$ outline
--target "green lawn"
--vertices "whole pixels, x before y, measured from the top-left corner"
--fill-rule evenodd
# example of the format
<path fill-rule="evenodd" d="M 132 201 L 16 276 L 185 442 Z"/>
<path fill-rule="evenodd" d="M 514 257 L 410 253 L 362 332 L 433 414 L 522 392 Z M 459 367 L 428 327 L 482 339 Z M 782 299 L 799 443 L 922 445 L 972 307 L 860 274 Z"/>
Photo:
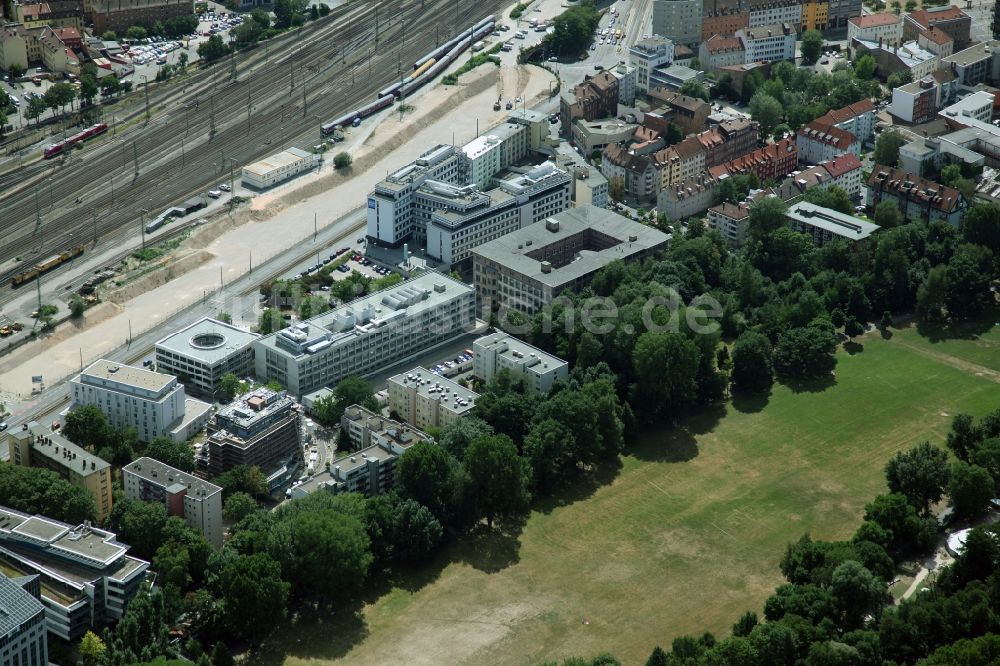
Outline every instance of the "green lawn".
<path fill-rule="evenodd" d="M 254 663 L 318 664 L 340 659 L 347 664 L 526 664 L 552 658 L 611 651 L 627 664 L 642 663 L 656 643 L 667 647 L 676 634 L 709 630 L 723 635 L 744 609 L 758 610 L 780 579 L 777 564 L 786 544 L 805 532 L 826 539 L 847 538 L 857 526 L 864 504 L 884 487 L 882 466 L 893 453 L 926 439 L 941 444 L 955 412 L 982 414 L 1000 404 L 998 376 L 971 368 L 972 359 L 998 365 L 975 339 L 930 344 L 908 329 L 887 341 L 873 333 L 859 340 L 863 349 L 841 354 L 835 384 L 799 390 L 777 387 L 766 404 L 731 405 L 693 420 L 686 429 L 647 433 L 602 483 L 576 490 L 574 497 L 532 513 L 518 537 L 469 538 L 393 586 L 376 589 L 357 611 L 285 628 Z"/>

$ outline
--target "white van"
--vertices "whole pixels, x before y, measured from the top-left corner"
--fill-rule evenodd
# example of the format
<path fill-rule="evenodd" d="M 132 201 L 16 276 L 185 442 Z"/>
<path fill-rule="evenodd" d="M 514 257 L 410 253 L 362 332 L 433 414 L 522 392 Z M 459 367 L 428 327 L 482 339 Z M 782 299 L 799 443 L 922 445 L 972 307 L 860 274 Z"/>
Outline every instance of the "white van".
<path fill-rule="evenodd" d="M 211 190 L 206 194 L 211 198 L 216 199 L 220 198 L 222 194 L 221 191 L 217 190 Z"/>

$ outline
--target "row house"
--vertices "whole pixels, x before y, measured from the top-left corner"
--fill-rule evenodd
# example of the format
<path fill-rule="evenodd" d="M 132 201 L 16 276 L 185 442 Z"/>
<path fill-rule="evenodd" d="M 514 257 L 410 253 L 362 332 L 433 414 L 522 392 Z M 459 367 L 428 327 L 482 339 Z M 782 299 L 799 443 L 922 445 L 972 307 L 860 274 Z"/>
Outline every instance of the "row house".
<path fill-rule="evenodd" d="M 811 188 L 818 188 L 825 189 L 836 186 L 842 189 L 854 200 L 859 200 L 861 196 L 861 186 L 863 166 L 859 158 L 853 152 L 837 157 L 833 159 L 792 175 L 791 180 L 802 193 Z"/>
<path fill-rule="evenodd" d="M 905 219 L 912 220 L 921 219 L 925 221 L 943 220 L 956 227 L 960 225 L 968 205 L 961 193 L 957 190 L 920 177 L 912 173 L 886 166 L 875 165 L 866 183 L 869 194 L 869 206 L 874 207 L 883 201 L 892 201 L 897 204 Z"/>
<path fill-rule="evenodd" d="M 714 35 L 733 35 L 739 30 L 749 27 L 750 14 L 737 7 L 727 6 L 712 11 L 703 15 L 702 20 L 701 39 L 705 41 Z"/>
<path fill-rule="evenodd" d="M 917 42 L 920 47 L 935 54 L 940 58 L 945 58 L 953 54 L 954 50 L 954 40 L 949 34 L 936 27 L 932 27 L 929 29 L 921 30 L 917 36 Z"/>
<path fill-rule="evenodd" d="M 680 220 L 700 215 L 714 202 L 719 181 L 710 175 L 705 173 L 690 177 L 680 182 L 671 185 L 662 190 L 657 199 L 657 211 L 665 215 L 671 220 Z"/>
<path fill-rule="evenodd" d="M 825 115 L 817 119 L 818 122 L 830 124 L 838 128 L 852 133 L 863 145 L 874 138 L 875 118 L 876 107 L 870 99 L 865 99 L 842 108 L 828 111 Z"/>
<path fill-rule="evenodd" d="M 825 31 L 829 24 L 829 15 L 830 3 L 826 0 L 820 1 L 810 1 L 802 3 L 801 14 L 801 31 L 814 30 Z"/>
<path fill-rule="evenodd" d="M 826 122 L 815 120 L 798 130 L 796 137 L 796 143 L 799 153 L 799 158 L 803 163 L 816 164 L 833 159 L 838 156 L 847 153 L 860 154 L 861 142 L 852 133 L 841 129 Z"/>
<path fill-rule="evenodd" d="M 725 37 L 720 34 L 714 34 L 701 43 L 699 50 L 699 62 L 706 72 L 715 72 L 723 67 L 744 64 L 746 57 L 746 51 L 741 41 L 735 37 Z"/>
<path fill-rule="evenodd" d="M 635 154 L 622 146 L 613 144 L 606 147 L 602 153 L 602 174 L 610 181 L 618 177 L 623 184 L 625 193 L 628 197 L 644 202 L 654 201 L 660 189 L 660 180 L 658 170 L 652 156 Z"/>
<path fill-rule="evenodd" d="M 580 118 L 591 121 L 606 117 L 616 115 L 619 97 L 619 80 L 606 69 L 592 76 L 588 75 L 582 83 L 574 86 L 573 90 L 562 94 L 560 100 L 560 115 L 562 126 L 562 133 L 568 137 L 573 120 Z"/>
<path fill-rule="evenodd" d="M 710 167 L 719 165 L 732 160 L 753 150 L 757 147 L 759 138 L 759 124 L 741 117 L 741 119 L 725 121 L 716 126 L 695 136 L 706 153 L 705 166 Z"/>
<path fill-rule="evenodd" d="M 747 4 L 748 8 L 748 27 L 752 28 L 787 23 L 794 26 L 801 25 L 801 17 L 802 7 L 799 0 L 749 0 Z"/>
<path fill-rule="evenodd" d="M 704 172 L 706 168 L 706 153 L 695 137 L 690 137 L 679 143 L 657 152 L 653 156 L 656 165 L 660 172 L 660 185 L 661 189 L 688 179 Z"/>
<path fill-rule="evenodd" d="M 794 170 L 798 160 L 798 150 L 795 143 L 789 138 L 785 138 L 778 142 L 765 146 L 731 161 L 709 169 L 709 173 L 714 177 L 720 180 L 728 176 L 742 175 L 753 173 L 762 181 L 783 177 Z"/>

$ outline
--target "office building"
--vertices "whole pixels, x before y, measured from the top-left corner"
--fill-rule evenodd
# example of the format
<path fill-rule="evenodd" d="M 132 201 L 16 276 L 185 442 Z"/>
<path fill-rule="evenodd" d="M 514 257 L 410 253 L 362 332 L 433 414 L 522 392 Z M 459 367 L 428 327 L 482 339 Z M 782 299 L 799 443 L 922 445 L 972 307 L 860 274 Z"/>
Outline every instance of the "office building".
<path fill-rule="evenodd" d="M 875 59 L 878 73 L 880 78 L 886 79 L 893 73 L 909 74 L 913 82 L 933 73 L 942 61 L 936 54 L 921 47 L 915 40 L 899 44 L 882 43 L 858 39 L 854 39 L 850 44 L 850 48 L 857 58 L 867 53 Z"/>
<path fill-rule="evenodd" d="M 101 359 L 70 380 L 70 394 L 73 408 L 85 405 L 95 405 L 102 411 L 111 425 L 117 429 L 132 428 L 140 441 L 148 442 L 157 437 L 166 436 L 176 442 L 187 441 L 207 422 L 211 412 L 211 405 L 197 400 L 186 398 L 184 386 L 173 376 Z"/>
<path fill-rule="evenodd" d="M 138 594 L 146 577 L 149 563 L 126 554 L 130 546 L 118 542 L 116 534 L 85 523 L 74 526 L 47 518 L 0 507 L 0 566 L 4 574 L 12 577 L 37 576 L 48 632 L 67 642 L 79 640 L 86 631 L 121 619 L 129 602 Z"/>
<path fill-rule="evenodd" d="M 123 35 L 130 26 L 152 25 L 178 16 L 194 14 L 194 8 L 191 0 L 84 0 L 85 17 L 93 24 L 94 34 L 101 34 L 106 31 L 111 30 Z"/>
<path fill-rule="evenodd" d="M 810 237 L 816 245 L 820 247 L 833 240 L 844 240 L 853 245 L 865 242 L 880 227 L 865 220 L 827 208 L 822 207 L 802 200 L 789 207 L 786 216 L 792 229 Z"/>
<path fill-rule="evenodd" d="M 223 374 L 231 373 L 241 378 L 251 376 L 254 367 L 252 343 L 261 336 L 214 319 L 206 317 L 158 341 L 154 346 L 157 372 L 173 375 L 184 385 L 187 392 L 212 399 L 215 395 Z"/>
<path fill-rule="evenodd" d="M 141 457 L 122 468 L 122 480 L 126 497 L 130 499 L 164 504 L 169 514 L 183 518 L 190 527 L 204 536 L 215 548 L 221 548 L 223 543 L 222 516 L 223 503 L 221 487 L 148 457 Z"/>
<path fill-rule="evenodd" d="M 682 89 L 685 83 L 690 82 L 703 83 L 705 77 L 704 72 L 675 62 L 674 64 L 653 69 L 650 73 L 650 90 L 657 88 L 665 88 L 671 91 L 678 91 Z"/>
<path fill-rule="evenodd" d="M 385 417 L 359 405 L 351 405 L 345 409 L 341 422 L 342 432 L 346 434 L 352 448 L 363 449 L 375 445 L 382 445 L 382 441 L 386 438 L 400 438 L 401 432 L 409 433 L 411 441 L 432 441 L 431 436 L 407 423 L 401 423 L 389 418 Z"/>
<path fill-rule="evenodd" d="M 653 0 L 652 34 L 670 39 L 675 45 L 690 45 L 698 43 L 701 38 L 703 0 Z"/>
<path fill-rule="evenodd" d="M 862 15 L 862 0 L 830 0 L 829 3 L 827 29 L 845 28 L 850 18 Z"/>
<path fill-rule="evenodd" d="M 669 92 L 661 89 L 657 91 L 656 98 L 665 104 L 664 117 L 668 122 L 674 122 L 681 130 L 684 135 L 698 133 L 705 129 L 706 122 L 711 112 L 711 104 L 700 99 L 674 92 Z M 656 114 L 645 114 L 643 124 L 649 126 L 650 117 Z"/>
<path fill-rule="evenodd" d="M 299 416 L 299 409 L 294 400 L 283 391 L 275 391 L 265 388 L 258 388 L 235 399 L 216 413 L 208 424 L 208 442 L 202 449 L 202 455 L 197 462 L 212 476 L 219 475 L 238 465 L 257 466 L 267 473 L 298 453 L 301 442 Z"/>
<path fill-rule="evenodd" d="M 936 116 L 939 109 L 949 100 L 953 98 L 957 87 L 956 83 L 957 79 L 950 69 L 942 68 L 923 78 L 893 89 L 891 101 L 887 109 L 890 114 L 907 123 L 918 124 L 930 121 Z"/>
<path fill-rule="evenodd" d="M 833 159 L 839 155 L 848 153 L 861 154 L 861 143 L 853 133 L 841 129 L 827 122 L 815 120 L 799 129 L 794 142 L 798 149 L 799 160 L 807 164 L 815 164 Z"/>
<path fill-rule="evenodd" d="M 655 36 L 640 41 L 630 48 L 628 59 L 629 64 L 635 68 L 635 88 L 637 93 L 645 94 L 649 91 L 650 72 L 658 67 L 672 63 L 674 59 L 674 43 L 669 39 Z"/>
<path fill-rule="evenodd" d="M 850 56 L 854 58 L 854 50 L 849 46 L 856 40 L 892 45 L 902 41 L 902 18 L 895 13 L 887 12 L 854 16 L 849 19 L 847 25 L 847 43 L 850 49 Z"/>
<path fill-rule="evenodd" d="M 569 367 L 567 362 L 509 335 L 503 331 L 477 338 L 473 344 L 473 374 L 489 384 L 500 370 L 507 370 L 515 377 L 523 378 L 530 391 L 543 395 L 547 394 L 556 380 L 568 377 Z"/>
<path fill-rule="evenodd" d="M 530 226 L 473 249 L 475 285 L 484 313 L 502 308 L 519 311 L 530 316 L 545 306 L 564 290 L 577 290 L 590 282 L 594 274 L 609 263 L 618 260 L 631 261 L 640 260 L 665 249 L 670 236 L 648 226 L 631 221 L 615 213 L 590 206 L 580 206 L 556 215 L 542 223 Z"/>
<path fill-rule="evenodd" d="M 365 375 L 391 365 L 471 329 L 475 322 L 475 292 L 471 287 L 444 274 L 428 272 L 401 284 L 367 296 L 255 341 L 256 375 L 260 381 L 274 380 L 286 387 L 291 394 L 299 396 L 336 383 L 350 375 Z"/>
<path fill-rule="evenodd" d="M 559 167 L 569 173 L 572 179 L 571 184 L 571 192 L 573 206 L 592 205 L 603 208 L 608 206 L 608 181 L 598 169 L 587 162 L 575 150 L 563 144 L 556 148 L 556 160 Z"/>
<path fill-rule="evenodd" d="M 0 571 L 0 666 L 48 666 L 48 641 L 44 607 L 40 599 L 40 583 L 38 575 L 10 578 Z"/>
<path fill-rule="evenodd" d="M 110 464 L 82 447 L 36 422 L 32 421 L 8 432 L 9 462 L 16 465 L 47 469 L 54 472 L 70 483 L 86 490 L 94 500 L 97 520 L 103 521 L 111 511 L 113 502 L 112 489 L 112 472 Z"/>
<path fill-rule="evenodd" d="M 469 415 L 473 410 L 478 394 L 451 380 L 421 367 L 417 367 L 410 371 L 393 376 L 387 382 L 390 415 L 396 415 L 403 421 L 425 431 L 431 427 L 444 428 Z"/>
<path fill-rule="evenodd" d="M 970 36 L 972 21 L 971 17 L 955 5 L 947 6 L 927 7 L 904 14 L 902 27 L 903 39 L 914 40 L 921 32 L 932 29 L 940 30 L 951 37 L 957 51 L 966 48 L 971 42 Z"/>
<path fill-rule="evenodd" d="M 753 63 L 762 61 L 775 62 L 785 60 L 795 60 L 795 45 L 797 37 L 796 27 L 798 22 L 794 24 L 787 23 L 750 27 L 737 31 L 736 36 L 743 45 L 745 53 L 745 63 Z"/>
<path fill-rule="evenodd" d="M 636 68 L 626 63 L 620 63 L 607 70 L 618 80 L 619 96 L 619 103 L 625 106 L 631 107 L 635 105 L 636 99 Z"/>
<path fill-rule="evenodd" d="M 939 170 L 948 164 L 958 164 L 973 170 L 979 170 L 986 166 L 996 169 L 1000 166 L 1000 135 L 987 131 L 980 127 L 964 127 L 953 132 L 935 137 L 920 137 L 900 147 L 899 156 L 899 169 L 912 173 L 918 173 L 931 167 Z"/>
<path fill-rule="evenodd" d="M 275 154 L 243 167 L 241 174 L 241 181 L 244 186 L 258 190 L 266 189 L 316 167 L 320 163 L 322 155 L 318 153 L 310 153 L 294 147 L 290 147 L 282 152 Z"/>
<path fill-rule="evenodd" d="M 914 173 L 875 164 L 867 181 L 867 187 L 869 192 L 868 205 L 873 208 L 883 201 L 892 201 L 896 203 L 905 219 L 911 221 L 921 219 L 925 221 L 943 220 L 958 228 L 968 207 L 963 195 L 957 190 L 920 177 Z"/>
<path fill-rule="evenodd" d="M 981 83 L 1000 80 L 1000 40 L 989 40 L 955 52 L 951 55 L 940 60 L 942 64 L 951 68 L 954 72 L 958 80 L 958 85 L 971 88 Z"/>
<path fill-rule="evenodd" d="M 629 141 L 633 135 L 638 125 L 617 119 L 605 119 L 593 121 L 578 119 L 572 123 L 572 134 L 574 142 L 581 150 L 584 155 L 590 155 L 595 151 L 602 151 L 610 144 L 615 144 Z"/>
<path fill-rule="evenodd" d="M 942 109 L 938 114 L 949 121 L 954 121 L 961 123 L 968 119 L 974 119 L 986 123 L 990 123 L 994 114 L 995 102 L 994 94 L 983 91 L 978 91 Z"/>

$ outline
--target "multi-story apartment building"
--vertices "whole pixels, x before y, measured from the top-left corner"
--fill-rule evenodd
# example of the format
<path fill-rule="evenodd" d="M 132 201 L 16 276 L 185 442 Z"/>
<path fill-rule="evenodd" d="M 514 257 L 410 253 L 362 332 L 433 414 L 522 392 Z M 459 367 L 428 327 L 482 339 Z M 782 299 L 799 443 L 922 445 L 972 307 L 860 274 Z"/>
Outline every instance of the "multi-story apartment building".
<path fill-rule="evenodd" d="M 165 504 L 169 514 L 183 518 L 191 528 L 203 534 L 210 543 L 218 549 L 223 545 L 222 514 L 223 504 L 221 487 L 148 457 L 141 457 L 122 468 L 122 480 L 126 497 L 130 499 Z"/>
<path fill-rule="evenodd" d="M 635 104 L 637 88 L 636 90 L 637 71 L 634 66 L 621 62 L 608 70 L 618 81 L 619 87 L 619 103 L 623 105 L 631 107 Z"/>
<path fill-rule="evenodd" d="M 932 27 L 928 29 L 918 32 L 916 40 L 918 45 L 922 48 L 935 54 L 940 58 L 945 58 L 951 55 L 954 51 L 954 40 L 949 34 L 936 27 Z"/>
<path fill-rule="evenodd" d="M 28 28 L 18 23 L 10 23 L 0 26 L 0 69 L 8 70 L 15 66 L 19 67 L 26 71 L 30 63 L 41 61 L 41 47 L 37 37 L 45 28 Z"/>
<path fill-rule="evenodd" d="M 853 133 L 844 130 L 829 123 L 818 120 L 814 120 L 800 129 L 796 134 L 795 143 L 798 148 L 798 156 L 800 161 L 807 164 L 816 164 L 834 159 L 838 156 L 848 153 L 861 154 L 861 143 Z"/>
<path fill-rule="evenodd" d="M 830 4 L 828 0 L 802 1 L 801 14 L 801 32 L 815 29 L 821 31 L 827 30 L 829 23 L 829 14 Z"/>
<path fill-rule="evenodd" d="M 173 376 L 101 359 L 92 364 L 70 380 L 70 394 L 72 406 L 95 405 L 103 412 L 112 426 L 119 429 L 132 428 L 140 440 L 148 442 L 157 437 L 166 436 L 176 441 L 186 441 L 206 423 L 210 415 L 211 405 L 200 401 L 186 398 L 184 386 Z"/>
<path fill-rule="evenodd" d="M 656 209 L 670 220 L 680 220 L 701 214 L 713 203 L 720 182 L 709 173 L 701 173 L 673 183 L 663 188 L 658 197 Z"/>
<path fill-rule="evenodd" d="M 827 26 L 828 29 L 841 28 L 845 27 L 850 18 L 862 15 L 862 0 L 830 0 L 829 5 L 828 14 L 829 18 Z"/>
<path fill-rule="evenodd" d="M 742 41 L 735 37 L 725 37 L 719 34 L 714 34 L 701 43 L 699 50 L 699 60 L 706 72 L 716 72 L 721 67 L 743 64 L 746 60 L 746 52 Z"/>
<path fill-rule="evenodd" d="M 794 170 L 798 159 L 798 150 L 795 143 L 789 138 L 785 138 L 776 143 L 769 144 L 721 165 L 709 168 L 709 172 L 714 178 L 719 179 L 729 176 L 741 175 L 755 173 L 762 182 L 768 180 L 782 177 Z"/>
<path fill-rule="evenodd" d="M 451 380 L 421 367 L 417 367 L 410 371 L 393 376 L 387 382 L 389 409 L 391 415 L 396 415 L 403 421 L 423 430 L 431 427 L 444 428 L 469 415 L 473 410 L 478 394 Z"/>
<path fill-rule="evenodd" d="M 702 11 L 703 0 L 653 0 L 652 34 L 668 38 L 675 44 L 692 45 L 700 41 L 701 37 Z"/>
<path fill-rule="evenodd" d="M 792 175 L 793 181 L 802 192 L 813 187 L 824 189 L 836 186 L 843 190 L 854 200 L 860 199 L 863 165 L 856 155 L 851 152 Z"/>
<path fill-rule="evenodd" d="M 504 332 L 497 332 L 476 339 L 473 344 L 473 374 L 489 384 L 500 370 L 508 370 L 513 376 L 523 378 L 528 388 L 533 392 L 544 395 L 548 393 L 555 381 L 568 376 L 569 367 L 567 362 L 509 335 Z"/>
<path fill-rule="evenodd" d="M 844 240 L 853 245 L 864 243 L 880 227 L 869 222 L 856 217 L 810 203 L 805 201 L 801 201 L 790 206 L 786 215 L 792 230 L 808 235 L 819 248 L 832 240 Z"/>
<path fill-rule="evenodd" d="M 590 206 L 580 206 L 556 215 L 542 223 L 529 226 L 474 249 L 474 275 L 476 291 L 485 314 L 498 309 L 519 311 L 530 316 L 544 307 L 564 290 L 576 290 L 589 283 L 595 273 L 614 260 L 639 260 L 665 249 L 669 236 L 651 227 L 634 222 L 615 213 Z"/>
<path fill-rule="evenodd" d="M 868 98 L 842 108 L 828 111 L 825 115 L 817 119 L 818 122 L 830 124 L 838 128 L 849 132 L 855 136 L 863 145 L 874 138 L 875 118 L 875 104 Z"/>
<path fill-rule="evenodd" d="M 252 343 L 261 336 L 212 318 L 206 317 L 186 327 L 159 340 L 155 345 L 156 371 L 176 376 L 185 387 L 186 392 L 210 398 L 214 398 L 223 374 L 232 373 L 239 377 L 246 377 L 252 374 L 254 365 Z"/>
<path fill-rule="evenodd" d="M 981 83 L 1000 80 L 1000 40 L 990 40 L 976 44 L 942 59 L 942 65 L 951 67 L 958 80 L 958 86 L 973 87 Z"/>
<path fill-rule="evenodd" d="M 684 135 L 692 134 L 702 131 L 705 127 L 707 119 L 711 112 L 711 105 L 703 100 L 678 93 L 660 91 L 656 97 L 665 104 L 667 112 L 665 118 L 679 127 Z"/>
<path fill-rule="evenodd" d="M 627 196 L 643 201 L 654 200 L 659 191 L 661 181 L 659 171 L 653 155 L 643 154 L 630 150 L 619 144 L 610 144 L 602 152 L 602 162 L 601 169 L 602 173 L 610 182 L 615 179 L 620 179 L 624 186 L 624 191 Z"/>
<path fill-rule="evenodd" d="M 635 86 L 638 94 L 646 94 L 649 89 L 650 72 L 659 67 L 674 61 L 674 45 L 671 40 L 657 36 L 652 38 L 641 40 L 629 49 L 628 61 L 636 70 Z"/>
<path fill-rule="evenodd" d="M 928 7 L 913 11 L 903 15 L 903 40 L 915 40 L 920 32 L 933 28 L 938 29 L 949 35 L 954 41 L 954 49 L 959 50 L 966 48 L 971 42 L 970 34 L 972 21 L 971 17 L 955 5 L 949 6 Z"/>
<path fill-rule="evenodd" d="M 570 91 L 564 91 L 560 96 L 560 118 L 563 135 L 569 135 L 572 122 L 579 117 L 591 121 L 610 116 L 616 116 L 619 99 L 619 80 L 606 69 L 592 76 L 587 75 L 582 83 L 577 85 Z"/>
<path fill-rule="evenodd" d="M 707 153 L 696 137 L 689 137 L 679 143 L 653 154 L 653 159 L 660 172 L 660 184 L 659 191 L 664 191 L 670 186 L 679 184 L 690 179 L 705 175 Z"/>
<path fill-rule="evenodd" d="M 943 105 L 954 96 L 956 87 L 956 78 L 950 69 L 939 69 L 934 74 L 893 89 L 891 102 L 887 109 L 892 116 L 909 123 L 918 124 L 932 120 Z M 945 81 L 940 83 L 939 78 Z"/>
<path fill-rule="evenodd" d="M 37 515 L 31 515 L 0 506 L 0 563 L 5 573 L 14 576 L 37 576 L 48 631 L 65 642 L 77 641 L 87 630 L 121 619 L 129 602 L 138 594 L 146 577 L 149 563 L 128 555 L 129 546 L 119 542 L 115 534 L 86 523 L 74 526 Z"/>
<path fill-rule="evenodd" d="M 51 28 L 71 27 L 79 30 L 83 29 L 84 6 L 79 0 L 52 0 L 41 3 L 28 3 L 12 2 L 13 13 L 11 20 L 27 28 L 31 28 L 47 26 Z"/>
<path fill-rule="evenodd" d="M 800 0 L 747 0 L 746 5 L 748 12 L 748 28 L 779 25 L 786 23 L 797 28 L 802 22 L 802 6 Z"/>
<path fill-rule="evenodd" d="M 742 118 L 737 120 L 725 121 L 716 126 L 697 135 L 697 139 L 705 151 L 705 166 L 710 167 L 719 165 L 730 161 L 757 148 L 759 125 L 755 122 Z"/>
<path fill-rule="evenodd" d="M 763 61 L 774 62 L 785 60 L 794 60 L 797 35 L 796 28 L 798 21 L 794 23 L 788 23 L 751 27 L 739 30 L 736 35 L 743 45 L 745 52 L 745 62 L 752 63 Z"/>
<path fill-rule="evenodd" d="M 475 292 L 471 287 L 444 274 L 428 272 L 401 284 L 369 295 L 260 339 L 254 343 L 257 377 L 262 381 L 274 380 L 286 387 L 292 395 L 302 395 L 333 384 L 350 375 L 364 375 L 393 364 L 413 354 L 459 335 L 475 324 Z"/>
<path fill-rule="evenodd" d="M 866 184 L 869 194 L 868 205 L 874 207 L 883 201 L 892 201 L 896 203 L 906 220 L 914 220 L 921 219 L 926 221 L 943 220 L 958 228 L 969 205 L 961 193 L 957 190 L 920 177 L 913 173 L 881 165 L 874 165 Z"/>
<path fill-rule="evenodd" d="M 101 34 L 106 31 L 111 30 L 123 35 L 128 27 L 139 25 L 151 26 L 157 22 L 163 22 L 174 17 L 193 14 L 194 8 L 191 0 L 84 0 L 85 17 L 93 24 L 95 34 Z"/>
<path fill-rule="evenodd" d="M 750 13 L 738 2 L 729 2 L 725 0 L 714 0 L 704 2 L 701 30 L 701 40 L 704 41 L 715 35 L 732 35 L 741 29 L 749 27 Z"/>
<path fill-rule="evenodd" d="M 112 471 L 109 463 L 92 453 L 36 422 L 34 421 L 8 432 L 9 460 L 12 464 L 47 469 L 54 472 L 72 484 L 82 488 L 94 499 L 97 520 L 103 521 L 111 511 L 113 502 L 112 489 Z"/>
<path fill-rule="evenodd" d="M 735 248 L 742 247 L 746 242 L 749 217 L 749 200 L 734 204 L 726 202 L 707 208 L 707 225 L 709 229 L 716 231 L 726 240 L 730 247 Z"/>
<path fill-rule="evenodd" d="M 48 666 L 48 645 L 45 615 L 45 608 L 40 600 L 41 589 L 38 575 L 20 576 L 12 579 L 0 572 L 0 622 L 0 666 Z"/>
<path fill-rule="evenodd" d="M 851 57 L 854 58 L 854 49 L 851 45 L 855 40 L 894 45 L 902 41 L 902 19 L 898 14 L 888 12 L 854 16 L 847 21 L 847 42 Z"/>
<path fill-rule="evenodd" d="M 258 388 L 235 399 L 216 413 L 208 424 L 208 440 L 197 462 L 213 476 L 220 474 L 238 465 L 255 465 L 266 471 L 278 466 L 284 461 L 298 454 L 301 440 L 299 410 L 294 400 L 283 391 L 275 391 L 265 388 Z"/>
<path fill-rule="evenodd" d="M 915 41 L 906 42 L 902 44 L 881 43 L 864 40 L 855 39 L 850 42 L 851 51 L 857 56 L 864 54 L 869 54 L 875 59 L 879 76 L 885 78 L 896 72 L 909 74 L 912 80 L 916 81 L 934 72 L 942 61 L 936 54 L 923 48 Z"/>

